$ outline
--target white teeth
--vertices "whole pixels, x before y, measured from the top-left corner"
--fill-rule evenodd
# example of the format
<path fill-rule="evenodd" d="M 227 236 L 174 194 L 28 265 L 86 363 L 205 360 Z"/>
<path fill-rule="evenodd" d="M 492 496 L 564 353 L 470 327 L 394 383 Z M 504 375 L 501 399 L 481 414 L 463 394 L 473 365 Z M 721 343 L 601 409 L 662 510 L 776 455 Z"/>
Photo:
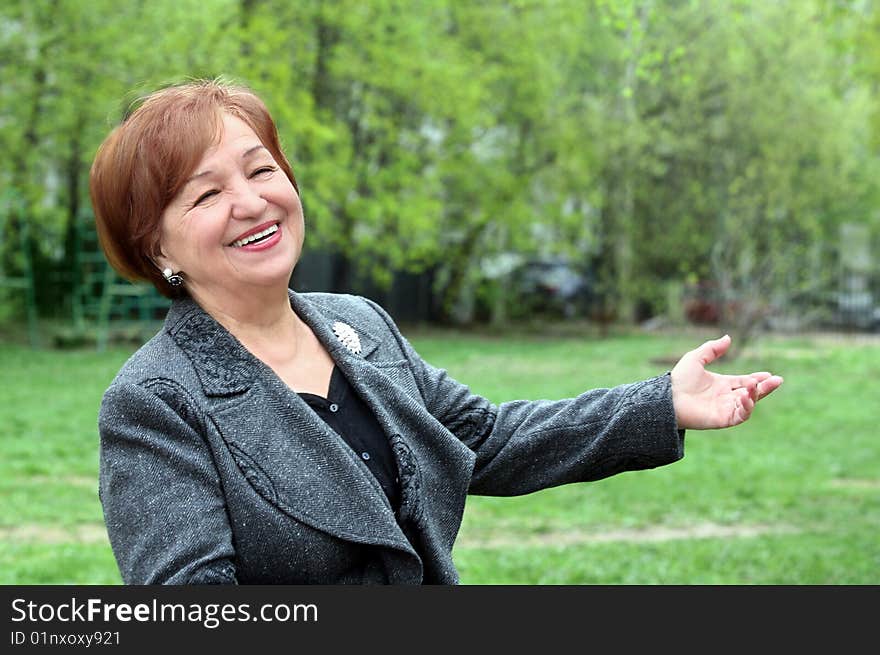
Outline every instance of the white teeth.
<path fill-rule="evenodd" d="M 278 230 L 278 224 L 273 224 L 272 226 L 260 232 L 248 236 L 242 239 L 236 240 L 231 244 L 235 247 L 241 247 L 271 234 L 272 234 Z"/>

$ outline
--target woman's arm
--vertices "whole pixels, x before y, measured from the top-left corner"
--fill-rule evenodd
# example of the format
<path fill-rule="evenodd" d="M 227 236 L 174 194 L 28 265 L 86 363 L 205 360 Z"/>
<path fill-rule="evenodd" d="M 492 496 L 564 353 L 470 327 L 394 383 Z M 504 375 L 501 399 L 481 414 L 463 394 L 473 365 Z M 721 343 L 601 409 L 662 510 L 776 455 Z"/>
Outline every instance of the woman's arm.
<path fill-rule="evenodd" d="M 430 413 L 476 454 L 470 493 L 490 495 L 518 495 L 566 483 L 599 479 L 628 470 L 651 468 L 676 461 L 683 456 L 684 433 L 678 429 L 672 399 L 671 379 L 669 374 L 608 389 L 594 389 L 570 399 L 533 401 L 519 400 L 495 405 L 452 378 L 446 372 L 424 361 L 401 334 L 389 316 L 376 304 L 368 301 L 384 320 L 398 341 L 414 375 L 421 394 Z"/>
<path fill-rule="evenodd" d="M 185 390 L 169 380 L 152 380 L 140 383 L 116 383 L 105 393 L 99 416 L 101 443 L 99 491 L 109 538 L 124 581 L 128 584 L 212 584 L 235 583 L 234 552 L 223 492 L 210 450 L 201 435 L 200 420 Z"/>

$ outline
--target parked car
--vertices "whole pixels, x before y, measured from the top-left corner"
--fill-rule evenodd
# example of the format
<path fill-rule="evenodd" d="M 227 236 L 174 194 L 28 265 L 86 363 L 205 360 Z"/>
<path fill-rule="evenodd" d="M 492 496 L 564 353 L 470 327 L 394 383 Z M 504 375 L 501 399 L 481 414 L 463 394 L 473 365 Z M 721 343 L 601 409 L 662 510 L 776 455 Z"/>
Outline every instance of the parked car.
<path fill-rule="evenodd" d="M 716 282 L 709 280 L 702 280 L 696 283 L 687 285 L 684 290 L 683 300 L 685 317 L 692 323 L 698 325 L 717 325 L 723 316 L 731 316 L 742 310 L 742 303 L 734 301 L 723 302 L 721 293 Z"/>
<path fill-rule="evenodd" d="M 565 259 L 542 259 L 540 260 L 529 260 L 513 271 L 512 282 L 516 301 L 515 313 L 520 314 L 539 313 L 556 314 L 568 318 L 585 315 L 593 299 L 595 285 L 592 275 L 585 269 L 576 267 Z"/>
<path fill-rule="evenodd" d="M 826 326 L 837 329 L 867 331 L 876 332 L 880 331 L 880 305 L 875 300 L 873 294 L 868 291 L 854 291 L 849 290 L 832 293 L 830 298 L 831 312 Z"/>
<path fill-rule="evenodd" d="M 796 329 L 801 330 L 813 327 L 829 329 L 880 332 L 880 303 L 864 281 L 860 283 L 845 281 L 842 290 L 818 292 L 792 292 L 775 305 L 765 303 L 758 305 L 759 299 L 742 297 L 722 303 L 721 296 L 716 283 L 706 280 L 685 287 L 683 301 L 685 314 L 689 322 L 700 325 L 717 325 L 723 316 L 731 317 L 740 316 L 748 312 L 766 322 L 766 328 L 787 330 Z"/>

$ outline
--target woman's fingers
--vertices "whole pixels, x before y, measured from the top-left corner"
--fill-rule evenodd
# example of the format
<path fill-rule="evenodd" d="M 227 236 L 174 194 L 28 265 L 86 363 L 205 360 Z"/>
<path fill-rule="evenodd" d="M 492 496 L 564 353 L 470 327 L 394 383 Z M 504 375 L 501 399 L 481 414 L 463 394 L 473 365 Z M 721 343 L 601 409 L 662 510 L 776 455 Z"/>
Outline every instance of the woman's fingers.
<path fill-rule="evenodd" d="M 757 391 L 756 389 L 757 385 L 746 388 L 746 392 L 743 396 L 742 405 L 748 416 L 754 408 L 755 404 L 757 400 Z"/>
<path fill-rule="evenodd" d="M 731 389 L 736 390 L 742 388 L 755 388 L 755 400 L 759 400 L 767 395 L 780 386 L 783 381 L 783 377 L 764 371 L 748 374 L 750 375 L 736 375 L 728 376 L 728 380 Z"/>
<path fill-rule="evenodd" d="M 753 406 L 753 402 L 745 388 L 741 388 L 733 391 L 734 397 L 734 406 L 733 415 L 730 419 L 729 425 L 734 426 L 746 421 L 749 417 L 751 411 L 750 404 Z"/>
<path fill-rule="evenodd" d="M 746 391 L 751 398 L 756 402 L 767 396 L 779 387 L 783 383 L 784 379 L 780 376 L 762 372 L 745 376 L 731 376 L 729 382 L 733 391 Z"/>
<path fill-rule="evenodd" d="M 781 386 L 784 380 L 781 376 L 773 375 L 768 378 L 760 382 L 757 386 L 757 393 L 758 391 L 757 399 L 759 400 L 768 395 L 780 386 Z"/>
<path fill-rule="evenodd" d="M 703 366 L 707 365 L 724 354 L 730 346 L 731 340 L 730 335 L 725 335 L 719 339 L 711 340 L 706 342 L 696 349 L 699 359 Z"/>
<path fill-rule="evenodd" d="M 744 422 L 749 419 L 757 401 L 755 396 L 756 392 L 754 388 L 750 389 L 746 387 L 736 390 L 737 398 L 737 406 L 738 422 Z"/>
<path fill-rule="evenodd" d="M 768 372 L 757 372 L 755 373 L 726 376 L 732 390 L 746 386 L 753 381 L 757 384 L 769 378 L 772 374 Z"/>

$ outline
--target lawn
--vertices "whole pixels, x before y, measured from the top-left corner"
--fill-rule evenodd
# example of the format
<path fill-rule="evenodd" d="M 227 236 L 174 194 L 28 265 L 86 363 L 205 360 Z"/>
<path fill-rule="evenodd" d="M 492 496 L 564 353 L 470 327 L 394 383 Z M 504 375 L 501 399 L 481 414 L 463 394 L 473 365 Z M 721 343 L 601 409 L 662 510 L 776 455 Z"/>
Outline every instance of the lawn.
<path fill-rule="evenodd" d="M 785 376 L 785 386 L 761 405 L 751 421 L 733 430 L 687 433 L 685 459 L 667 467 L 623 474 L 593 483 L 565 486 L 515 498 L 470 497 L 454 556 L 465 584 L 879 584 L 880 573 L 880 341 L 817 335 L 797 337 L 767 336 L 751 346 L 739 361 L 712 367 L 719 371 L 770 370 Z M 32 350 L 8 344 L 0 346 L 0 381 L 5 397 L 0 409 L 0 584 L 115 584 L 121 582 L 104 531 L 97 493 L 97 450 L 96 415 L 102 392 L 133 348 L 117 348 L 105 352 Z M 604 339 L 567 334 L 464 335 L 433 331 L 408 331 L 413 343 L 424 357 L 495 402 L 524 398 L 556 398 L 574 395 L 587 388 L 609 386 L 653 376 L 670 368 L 663 361 L 701 343 L 705 335 L 617 334 Z"/>

